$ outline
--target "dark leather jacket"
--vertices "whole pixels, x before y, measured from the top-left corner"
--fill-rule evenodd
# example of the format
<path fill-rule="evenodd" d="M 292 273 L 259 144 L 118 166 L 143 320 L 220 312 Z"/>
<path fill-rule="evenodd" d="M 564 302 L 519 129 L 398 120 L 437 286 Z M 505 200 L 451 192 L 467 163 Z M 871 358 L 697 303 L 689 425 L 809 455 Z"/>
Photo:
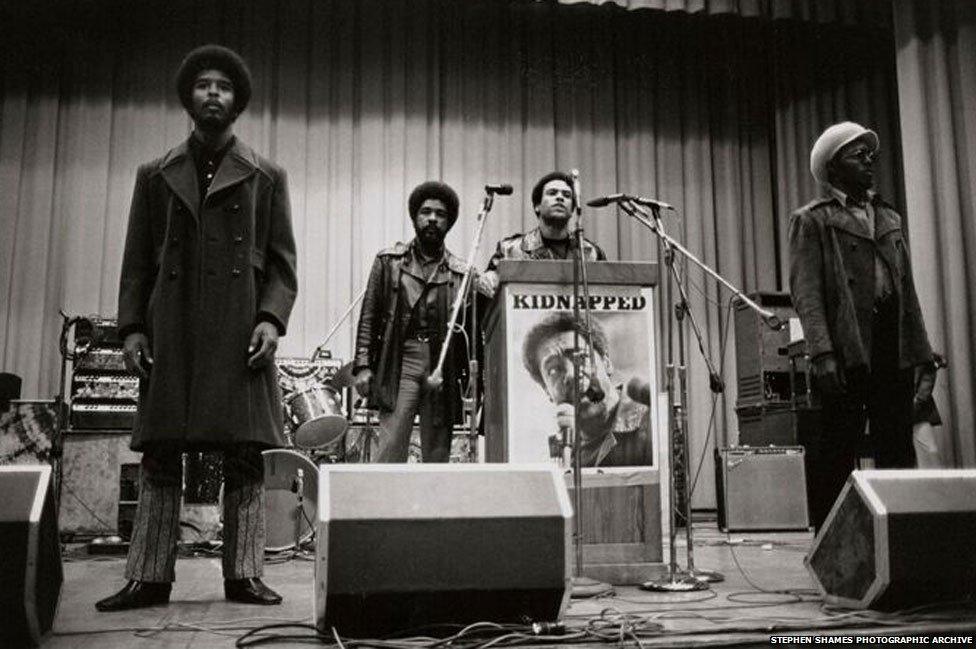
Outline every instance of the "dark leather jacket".
<path fill-rule="evenodd" d="M 411 245 L 398 242 L 394 246 L 378 253 L 374 261 L 364 297 L 357 332 L 354 371 L 369 367 L 374 373 L 370 406 L 385 412 L 393 411 L 397 400 L 404 336 L 410 326 L 412 312 L 401 307 L 402 301 L 398 299 L 398 291 L 402 290 L 401 275 L 410 262 Z M 465 270 L 465 262 L 448 251 L 434 279 L 444 283 L 429 290 L 435 291 L 435 307 L 430 315 L 432 334 L 430 339 L 431 365 L 436 364 L 443 343 L 450 311 L 462 281 Z M 459 381 L 465 378 L 467 368 L 465 342 L 462 336 L 454 335 L 444 367 L 444 404 L 450 409 L 448 421 L 461 422 L 461 411 Z"/>
<path fill-rule="evenodd" d="M 898 302 L 899 368 L 904 369 L 932 362 L 932 352 L 927 336 L 913 280 L 907 244 L 902 228 L 902 218 L 893 208 L 875 195 L 871 200 L 875 213 L 875 231 L 873 239 L 865 226 L 833 195 L 812 202 L 793 214 L 789 225 L 790 289 L 811 357 L 834 352 L 841 368 L 870 367 L 872 320 L 875 297 L 875 254 L 879 255 L 889 272 Z"/>

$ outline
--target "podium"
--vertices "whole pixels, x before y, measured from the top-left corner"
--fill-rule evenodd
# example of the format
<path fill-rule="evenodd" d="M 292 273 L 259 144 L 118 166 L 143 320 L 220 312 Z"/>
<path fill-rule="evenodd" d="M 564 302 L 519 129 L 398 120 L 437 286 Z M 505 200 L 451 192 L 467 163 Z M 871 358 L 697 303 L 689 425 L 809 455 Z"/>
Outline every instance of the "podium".
<path fill-rule="evenodd" d="M 583 366 L 584 381 L 597 380 L 606 396 L 601 404 L 581 403 L 583 466 L 582 525 L 584 575 L 613 584 L 640 583 L 666 574 L 662 548 L 662 508 L 667 482 L 661 465 L 667 461 L 658 395 L 657 302 L 658 265 L 654 263 L 588 263 L 594 367 Z M 573 261 L 502 261 L 498 266 L 499 287 L 485 318 L 485 457 L 488 462 L 553 462 L 561 465 L 563 434 L 557 423 L 557 411 L 572 410 L 572 359 Z M 572 489 L 572 466 L 563 466 L 568 487 Z M 581 348 L 588 342 L 581 336 Z"/>

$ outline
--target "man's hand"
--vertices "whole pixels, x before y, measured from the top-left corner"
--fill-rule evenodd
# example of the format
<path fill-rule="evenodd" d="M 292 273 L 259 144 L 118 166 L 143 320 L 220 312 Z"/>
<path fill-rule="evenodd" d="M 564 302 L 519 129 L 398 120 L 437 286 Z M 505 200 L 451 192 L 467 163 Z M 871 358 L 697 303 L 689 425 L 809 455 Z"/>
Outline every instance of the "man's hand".
<path fill-rule="evenodd" d="M 124 341 L 123 351 L 124 357 L 124 361 L 127 371 L 144 379 L 148 378 L 151 367 L 153 363 L 147 335 L 140 332 L 135 332 L 127 335 Z"/>
<path fill-rule="evenodd" d="M 497 291 L 500 282 L 496 271 L 485 271 L 477 276 L 475 280 L 475 289 L 490 298 L 494 296 Z"/>
<path fill-rule="evenodd" d="M 914 404 L 916 408 L 931 399 L 936 380 L 936 375 L 937 371 L 936 364 L 933 362 L 916 366 L 915 371 L 915 385 Z"/>
<path fill-rule="evenodd" d="M 248 352 L 249 355 L 247 363 L 249 368 L 255 369 L 263 367 L 274 358 L 274 354 L 277 348 L 279 336 L 277 328 L 274 324 L 266 321 L 262 321 L 257 324 L 254 329 L 249 343 Z"/>
<path fill-rule="evenodd" d="M 572 403 L 562 403 L 557 405 L 556 410 L 556 417 L 557 425 L 560 430 L 566 429 L 570 431 L 573 431 L 575 427 L 575 410 Z"/>
<path fill-rule="evenodd" d="M 373 376 L 373 372 L 368 368 L 361 368 L 355 377 L 354 384 L 357 393 L 364 398 L 369 398 L 371 394 Z"/>
<path fill-rule="evenodd" d="M 836 396 L 844 392 L 845 386 L 840 374 L 835 356 L 831 353 L 827 353 L 819 356 L 813 359 L 811 367 L 814 383 L 822 393 L 828 396 Z"/>

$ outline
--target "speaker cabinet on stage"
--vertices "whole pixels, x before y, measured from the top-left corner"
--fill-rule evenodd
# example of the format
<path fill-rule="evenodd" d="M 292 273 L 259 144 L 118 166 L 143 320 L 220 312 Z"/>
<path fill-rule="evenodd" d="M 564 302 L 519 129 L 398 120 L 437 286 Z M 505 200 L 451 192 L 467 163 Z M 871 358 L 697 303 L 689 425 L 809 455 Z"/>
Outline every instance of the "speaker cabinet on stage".
<path fill-rule="evenodd" d="M 851 607 L 892 610 L 908 608 L 930 602 L 964 599 L 972 596 L 976 587 L 976 551 L 972 542 L 976 535 L 976 470 L 906 470 L 854 470 L 836 501 L 804 561 L 827 603 Z"/>
<path fill-rule="evenodd" d="M 568 603 L 571 568 L 571 504 L 561 473 L 547 465 L 395 464 L 387 465 L 324 465 L 320 467 L 315 589 L 316 628 L 327 634 L 333 626 L 344 636 L 377 637 L 396 631 L 440 623 L 551 621 L 560 619 Z"/>
<path fill-rule="evenodd" d="M 809 524 L 803 447 L 733 447 L 716 450 L 716 479 L 718 510 L 718 526 L 723 531 L 768 530 L 796 530 L 807 529 Z"/>
<path fill-rule="evenodd" d="M 63 578 L 54 499 L 51 483 L 51 466 L 5 466 L 0 468 L 0 548 L 3 559 L 0 563 L 0 607 L 5 621 L 0 625 L 0 646 L 13 647 L 38 644 L 52 628 Z"/>

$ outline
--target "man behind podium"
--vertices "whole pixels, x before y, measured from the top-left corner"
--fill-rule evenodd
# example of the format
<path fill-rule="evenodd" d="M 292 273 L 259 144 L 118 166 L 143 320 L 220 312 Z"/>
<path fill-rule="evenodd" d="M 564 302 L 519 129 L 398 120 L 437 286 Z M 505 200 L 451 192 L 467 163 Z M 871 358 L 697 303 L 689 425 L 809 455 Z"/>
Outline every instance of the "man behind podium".
<path fill-rule="evenodd" d="M 653 464 L 650 424 L 649 391 L 646 383 L 635 377 L 624 387 L 613 380 L 614 369 L 610 357 L 607 334 L 596 318 L 591 320 L 591 336 L 580 330 L 580 348 L 584 363 L 581 369 L 579 422 L 581 443 L 581 463 L 584 467 L 649 465 Z M 575 423 L 574 408 L 574 331 L 577 327 L 573 314 L 568 312 L 556 312 L 546 316 L 529 330 L 523 343 L 522 358 L 524 367 L 545 392 L 551 402 L 556 405 L 556 422 L 560 432 L 572 430 Z M 593 351 L 593 367 L 588 363 L 590 347 Z M 602 394 L 602 399 L 594 396 L 594 392 Z"/>
<path fill-rule="evenodd" d="M 553 171 L 540 178 L 532 189 L 531 199 L 539 226 L 525 234 L 518 233 L 505 238 L 497 244 L 496 250 L 489 261 L 486 271 L 481 277 L 480 284 L 486 292 L 493 294 L 497 291 L 498 283 L 497 267 L 501 259 L 528 260 L 556 260 L 571 259 L 575 243 L 574 233 L 571 228 L 576 199 L 573 194 L 571 176 L 563 172 Z M 584 238 L 583 245 L 584 260 L 589 261 L 602 261 L 607 259 L 605 253 L 597 244 Z"/>

